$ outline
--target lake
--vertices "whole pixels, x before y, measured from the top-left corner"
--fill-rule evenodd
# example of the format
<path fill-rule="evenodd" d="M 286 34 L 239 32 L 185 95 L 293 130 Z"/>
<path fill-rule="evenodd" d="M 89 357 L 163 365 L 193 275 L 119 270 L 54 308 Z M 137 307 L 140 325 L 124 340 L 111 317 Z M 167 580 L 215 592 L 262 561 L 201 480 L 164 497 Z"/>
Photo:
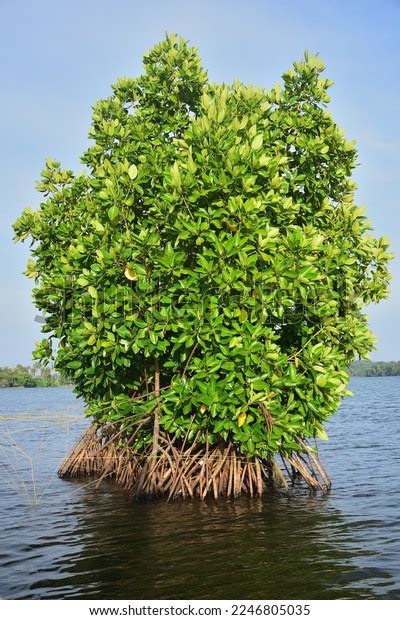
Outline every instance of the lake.
<path fill-rule="evenodd" d="M 0 597 L 8 599 L 38 598 L 43 599 L 335 599 L 400 598 L 400 377 L 364 378 L 354 377 L 349 385 L 355 396 L 346 399 L 328 426 L 329 441 L 320 446 L 322 460 L 333 482 L 331 494 L 325 498 L 297 492 L 290 498 L 279 492 L 269 492 L 261 499 L 190 501 L 131 501 L 110 483 L 104 482 L 98 489 L 89 480 L 67 481 L 58 479 L 56 472 L 62 458 L 88 423 L 83 416 L 83 406 L 68 388 L 0 389 Z"/>

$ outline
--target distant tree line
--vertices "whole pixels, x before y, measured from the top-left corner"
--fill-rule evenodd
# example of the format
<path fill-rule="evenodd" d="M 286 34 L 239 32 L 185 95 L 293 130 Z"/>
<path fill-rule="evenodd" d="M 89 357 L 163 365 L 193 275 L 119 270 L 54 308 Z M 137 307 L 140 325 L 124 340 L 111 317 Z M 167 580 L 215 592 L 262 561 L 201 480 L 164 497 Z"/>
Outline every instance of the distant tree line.
<path fill-rule="evenodd" d="M 50 367 L 43 367 L 39 364 L 35 364 L 31 366 L 24 366 L 19 364 L 14 368 L 4 367 L 0 367 L 0 388 L 5 387 L 45 387 L 65 385 L 69 382 L 63 378 Z"/>
<path fill-rule="evenodd" d="M 395 376 L 400 375 L 400 361 L 379 361 L 375 362 L 371 361 L 359 360 L 361 361 L 354 361 L 350 366 L 349 371 L 352 376 Z"/>
<path fill-rule="evenodd" d="M 51 367 L 43 367 L 39 364 L 35 364 L 31 366 L 25 366 L 18 364 L 15 368 L 5 367 L 0 367 L 0 388 L 7 387 L 46 387 L 66 385 L 70 382 L 58 373 Z M 391 361 L 387 362 L 381 361 L 375 362 L 362 360 L 360 361 L 355 361 L 350 365 L 349 370 L 351 376 L 395 376 L 400 375 L 400 361 Z"/>

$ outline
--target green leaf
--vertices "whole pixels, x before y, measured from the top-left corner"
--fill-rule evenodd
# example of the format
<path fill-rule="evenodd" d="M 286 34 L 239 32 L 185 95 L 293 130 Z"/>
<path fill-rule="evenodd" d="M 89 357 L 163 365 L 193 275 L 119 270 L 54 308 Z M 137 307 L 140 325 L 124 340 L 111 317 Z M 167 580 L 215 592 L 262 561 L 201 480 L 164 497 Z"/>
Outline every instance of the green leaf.
<path fill-rule="evenodd" d="M 76 369 L 81 367 L 81 362 L 79 361 L 72 361 L 67 364 L 67 367 L 71 369 Z"/>
<path fill-rule="evenodd" d="M 247 311 L 243 308 L 240 310 L 239 319 L 242 323 L 248 319 L 248 315 Z"/>
<path fill-rule="evenodd" d="M 257 379 L 252 382 L 253 389 L 257 391 L 264 391 L 269 390 L 269 385 L 264 381 L 260 379 Z"/>
<path fill-rule="evenodd" d="M 96 231 L 100 232 L 104 232 L 105 229 L 103 225 L 97 220 L 93 220 L 92 223 L 92 224 Z"/>
<path fill-rule="evenodd" d="M 88 291 L 90 295 L 93 299 L 97 299 L 98 294 L 96 289 L 92 286 L 89 286 L 88 289 Z"/>
<path fill-rule="evenodd" d="M 326 383 L 327 383 L 328 377 L 325 375 L 319 375 L 316 380 L 316 385 L 320 387 L 325 387 Z"/>
<path fill-rule="evenodd" d="M 137 177 L 138 171 L 138 170 L 135 164 L 131 164 L 128 170 L 128 174 L 131 180 L 133 180 Z"/>
<path fill-rule="evenodd" d="M 111 221 L 115 220 L 118 217 L 119 213 L 119 209 L 115 206 L 113 206 L 109 208 L 107 212 L 108 216 Z"/>
<path fill-rule="evenodd" d="M 321 427 L 322 428 L 317 428 L 315 432 L 315 436 L 319 439 L 324 440 L 328 440 L 328 435 L 325 429 Z"/>
<path fill-rule="evenodd" d="M 121 325 L 117 330 L 118 335 L 122 338 L 130 338 L 131 336 L 132 335 L 130 330 L 124 325 Z"/>

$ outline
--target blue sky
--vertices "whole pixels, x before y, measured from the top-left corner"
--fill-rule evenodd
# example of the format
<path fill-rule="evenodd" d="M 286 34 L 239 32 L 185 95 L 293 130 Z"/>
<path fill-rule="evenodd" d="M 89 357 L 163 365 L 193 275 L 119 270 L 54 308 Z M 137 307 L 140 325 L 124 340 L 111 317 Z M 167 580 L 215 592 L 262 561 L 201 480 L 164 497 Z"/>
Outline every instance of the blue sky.
<path fill-rule="evenodd" d="M 136 0 L 76 0 L 52 1 L 0 0 L 0 59 L 2 70 L 2 96 L 0 100 L 0 128 L 3 147 L 0 153 L 1 198 L 0 221 L 0 365 L 30 363 L 34 341 L 40 338 L 40 326 L 34 322 L 35 310 L 30 301 L 31 282 L 22 275 L 28 255 L 28 245 L 13 245 L 11 225 L 25 206 L 38 206 L 39 197 L 34 188 L 45 158 L 50 155 L 73 169 L 80 169 L 79 157 L 86 146 L 92 103 L 110 93 L 110 85 L 119 76 L 140 74 L 142 54 L 164 37 L 165 31 L 177 32 L 196 45 L 212 80 L 229 82 L 235 79 L 268 87 L 279 81 L 281 73 L 302 56 L 304 49 L 320 53 L 327 66 L 326 75 L 336 83 L 331 90 L 331 109 L 349 139 L 357 138 L 360 164 L 355 175 L 359 187 L 357 201 L 366 205 L 377 235 L 387 234 L 398 257 L 392 264 L 391 298 L 367 310 L 371 325 L 378 339 L 377 351 L 372 354 L 373 359 L 400 359 L 400 332 L 398 328 L 400 281 L 400 216 L 398 206 L 400 127 L 400 4 L 399 0 L 363 1 L 332 1 L 213 0 L 148 0 L 144 3 Z"/>

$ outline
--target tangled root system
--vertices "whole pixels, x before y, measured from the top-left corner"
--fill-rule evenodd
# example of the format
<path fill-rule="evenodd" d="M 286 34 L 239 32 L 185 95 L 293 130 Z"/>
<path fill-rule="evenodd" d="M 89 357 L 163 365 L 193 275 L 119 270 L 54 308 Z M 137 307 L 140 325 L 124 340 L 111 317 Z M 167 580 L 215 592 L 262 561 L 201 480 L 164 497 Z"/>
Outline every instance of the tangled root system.
<path fill-rule="evenodd" d="M 274 488 L 282 487 L 288 491 L 295 485 L 303 483 L 311 490 L 328 493 L 331 483 L 317 456 L 305 441 L 301 439 L 302 452 L 282 455 L 277 460 L 243 457 L 231 443 L 221 446 L 210 446 L 196 443 L 186 446 L 184 442 L 179 445 L 167 434 L 159 433 L 157 445 L 150 446 L 141 452 L 131 449 L 128 441 L 122 447 L 117 437 L 105 440 L 99 428 L 91 426 L 80 438 L 62 465 L 58 473 L 63 478 L 90 476 L 100 481 L 106 478 L 112 479 L 136 498 L 145 498 L 165 496 L 169 499 L 182 498 L 235 497 L 245 494 L 252 496 L 261 496 L 267 487 Z"/>

